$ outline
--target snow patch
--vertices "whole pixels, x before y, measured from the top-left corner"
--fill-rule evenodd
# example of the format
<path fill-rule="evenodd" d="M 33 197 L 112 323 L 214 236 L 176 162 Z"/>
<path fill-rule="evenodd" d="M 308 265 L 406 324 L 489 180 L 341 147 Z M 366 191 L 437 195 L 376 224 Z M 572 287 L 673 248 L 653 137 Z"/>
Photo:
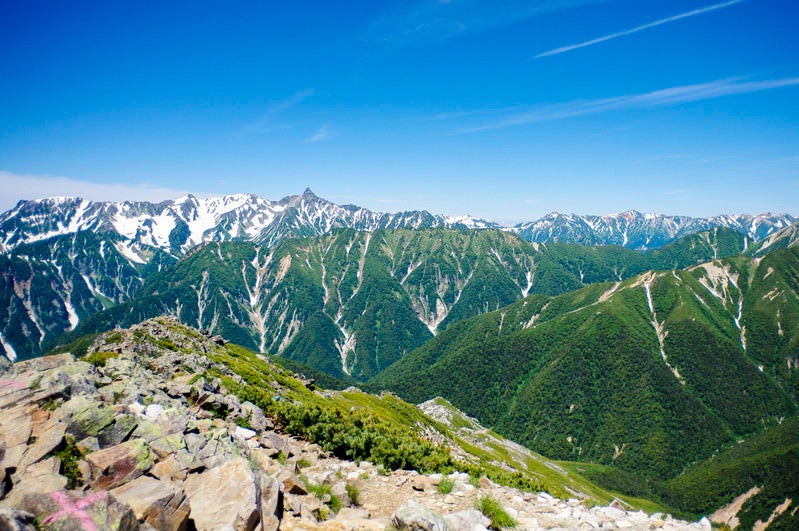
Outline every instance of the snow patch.
<path fill-rule="evenodd" d="M 5 338 L 1 332 L 0 335 L 0 343 L 5 351 L 6 357 L 13 363 L 17 359 L 17 355 L 14 349 L 10 343 Z"/>

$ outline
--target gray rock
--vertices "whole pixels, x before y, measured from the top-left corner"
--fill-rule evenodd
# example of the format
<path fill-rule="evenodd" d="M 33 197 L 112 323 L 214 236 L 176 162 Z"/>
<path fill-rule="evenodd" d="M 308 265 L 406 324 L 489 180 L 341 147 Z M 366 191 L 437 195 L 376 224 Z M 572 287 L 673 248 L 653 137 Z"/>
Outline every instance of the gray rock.
<path fill-rule="evenodd" d="M 242 415 L 246 417 L 251 427 L 255 430 L 261 432 L 268 429 L 272 429 L 274 426 L 271 420 L 266 417 L 261 408 L 249 402 L 245 402 L 241 406 Z"/>
<path fill-rule="evenodd" d="M 262 474 L 258 474 L 259 490 L 261 514 L 261 523 L 262 531 L 276 531 L 279 527 L 283 506 L 282 493 L 280 489 L 280 483 L 273 477 Z"/>
<path fill-rule="evenodd" d="M 447 531 L 450 529 L 445 520 L 440 516 L 435 514 L 427 507 L 410 499 L 406 504 L 399 508 L 392 516 L 392 522 L 399 530 L 418 531 Z"/>
<path fill-rule="evenodd" d="M 475 509 L 471 509 L 449 514 L 444 516 L 445 521 L 451 529 L 461 531 L 485 531 L 491 523 L 489 519 L 479 511 Z"/>

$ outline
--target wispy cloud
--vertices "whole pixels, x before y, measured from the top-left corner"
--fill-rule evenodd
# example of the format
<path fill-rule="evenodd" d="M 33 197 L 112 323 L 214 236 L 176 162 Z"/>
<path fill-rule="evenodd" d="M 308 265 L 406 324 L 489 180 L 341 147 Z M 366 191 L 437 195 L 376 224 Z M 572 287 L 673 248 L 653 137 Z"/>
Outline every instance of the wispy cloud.
<path fill-rule="evenodd" d="M 396 46 L 415 45 L 445 40 L 459 35 L 486 30 L 511 24 L 549 12 L 572 8 L 609 1 L 605 0 L 424 0 L 414 3 L 399 3 L 402 7 L 386 14 L 372 23 L 370 33 L 371 39 L 383 44 Z"/>
<path fill-rule="evenodd" d="M 284 99 L 271 103 L 261 115 L 258 120 L 246 126 L 241 132 L 245 134 L 266 132 L 287 127 L 286 125 L 280 125 L 275 123 L 275 119 L 281 114 L 300 104 L 304 101 L 311 97 L 314 93 L 313 89 L 308 89 L 298 92 Z"/>
<path fill-rule="evenodd" d="M 478 125 L 461 129 L 457 133 L 469 133 L 501 128 L 517 125 L 557 120 L 612 111 L 659 107 L 712 99 L 731 95 L 751 93 L 784 87 L 799 85 L 799 77 L 757 81 L 748 81 L 741 78 L 732 78 L 697 84 L 677 86 L 640 94 L 590 100 L 584 100 L 535 106 L 521 112 L 497 111 L 501 116 L 496 120 Z"/>
<path fill-rule="evenodd" d="M 745 1 L 747 0 L 731 0 L 729 1 L 720 3 L 693 10 L 669 17 L 661 19 L 626 30 L 606 35 L 586 41 L 557 48 L 537 54 L 534 58 L 536 59 L 566 53 L 578 49 L 583 48 L 642 31 L 659 26 L 691 17 L 725 8 Z"/>
<path fill-rule="evenodd" d="M 143 184 L 135 186 L 122 184 L 96 183 L 58 176 L 21 174 L 16 174 L 0 170 L 0 212 L 10 209 L 21 199 L 36 199 L 44 197 L 61 196 L 77 196 L 88 200 L 111 201 L 151 201 L 155 202 L 179 197 L 186 194 L 186 190 L 147 184 Z M 195 191 L 191 191 L 196 195 L 202 195 Z"/>
<path fill-rule="evenodd" d="M 331 131 L 328 125 L 324 124 L 317 129 L 310 137 L 306 138 L 305 142 L 310 143 L 314 143 L 323 141 L 331 137 Z"/>

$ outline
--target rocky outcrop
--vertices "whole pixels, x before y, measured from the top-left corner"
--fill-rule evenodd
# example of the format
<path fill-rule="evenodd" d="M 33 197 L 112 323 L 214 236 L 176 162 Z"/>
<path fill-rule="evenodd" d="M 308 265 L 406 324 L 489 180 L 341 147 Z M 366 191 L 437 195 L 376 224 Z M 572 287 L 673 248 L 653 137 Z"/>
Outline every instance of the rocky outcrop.
<path fill-rule="evenodd" d="M 485 530 L 491 522 L 474 508 L 477 498 L 488 496 L 496 500 L 523 529 L 613 527 L 618 528 L 706 529 L 705 522 L 691 524 L 660 515 L 648 515 L 609 507 L 587 508 L 578 500 L 557 500 L 546 494 L 524 493 L 483 480 L 475 482 L 466 474 L 454 473 L 446 478 L 449 489 L 439 488 L 445 477 L 406 471 L 380 474 L 374 464 L 336 459 L 318 447 L 275 430 L 274 422 L 258 406 L 231 395 L 219 379 L 200 376 L 214 373 L 234 382 L 242 380 L 230 368 L 212 361 L 205 353 L 224 346 L 198 333 L 186 334 L 171 320 L 162 318 L 100 337 L 90 350 L 93 364 L 66 354 L 17 363 L 0 376 L 0 529 L 34 529 L 34 523 L 59 529 L 225 529 L 382 530 L 391 524 L 402 529 Z M 132 339 L 145 336 L 154 339 L 147 344 Z"/>

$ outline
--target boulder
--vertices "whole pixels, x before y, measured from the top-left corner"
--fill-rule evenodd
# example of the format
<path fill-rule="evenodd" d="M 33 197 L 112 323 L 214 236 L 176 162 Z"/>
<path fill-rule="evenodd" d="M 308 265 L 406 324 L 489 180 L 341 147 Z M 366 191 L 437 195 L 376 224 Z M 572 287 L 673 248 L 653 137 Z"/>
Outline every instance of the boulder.
<path fill-rule="evenodd" d="M 109 491 L 117 500 L 131 507 L 136 518 L 140 521 L 144 521 L 159 530 L 170 531 L 183 530 L 187 528 L 190 509 L 188 500 L 182 490 L 171 483 L 161 481 L 145 476 L 141 476 L 133 481 Z"/>
<path fill-rule="evenodd" d="M 490 519 L 488 518 L 479 511 L 475 509 L 470 509 L 450 514 L 444 516 L 444 519 L 450 528 L 459 531 L 485 531 L 491 523 Z"/>
<path fill-rule="evenodd" d="M 406 504 L 399 508 L 392 516 L 392 522 L 397 528 L 410 531 L 448 531 L 450 528 L 444 519 L 440 516 L 434 513 L 426 506 L 409 499 Z"/>
<path fill-rule="evenodd" d="M 282 495 L 280 487 L 280 483 L 273 477 L 263 474 L 258 474 L 261 516 L 261 523 L 262 531 L 274 531 L 278 529 L 283 510 Z"/>
<path fill-rule="evenodd" d="M 28 495 L 24 498 L 21 509 L 34 515 L 40 522 L 43 528 L 56 529 L 64 531 L 103 530 L 116 530 L 125 531 L 138 529 L 138 524 L 132 510 L 127 506 L 120 503 L 105 491 L 95 492 L 86 495 L 61 491 L 57 491 L 47 494 L 38 493 Z"/>
<path fill-rule="evenodd" d="M 235 458 L 217 467 L 199 474 L 189 474 L 184 483 L 184 490 L 189 499 L 192 510 L 190 517 L 198 531 L 218 529 L 252 530 L 259 521 L 258 501 L 254 475 L 245 459 Z"/>
<path fill-rule="evenodd" d="M 66 424 L 51 419 L 37 430 L 33 432 L 37 434 L 35 441 L 27 447 L 19 465 L 19 469 L 22 470 L 44 458 L 59 446 L 64 439 L 65 432 L 67 427 Z"/>
<path fill-rule="evenodd" d="M 269 429 L 272 429 L 274 426 L 271 420 L 266 418 L 261 408 L 249 402 L 244 402 L 241 406 L 242 416 L 246 417 L 251 427 L 255 430 L 259 432 Z"/>
<path fill-rule="evenodd" d="M 85 458 L 91 469 L 91 475 L 90 484 L 93 489 L 98 490 L 110 489 L 119 486 L 140 476 L 146 472 L 154 465 L 147 442 L 141 439 L 134 439 L 127 442 L 89 454 Z"/>

